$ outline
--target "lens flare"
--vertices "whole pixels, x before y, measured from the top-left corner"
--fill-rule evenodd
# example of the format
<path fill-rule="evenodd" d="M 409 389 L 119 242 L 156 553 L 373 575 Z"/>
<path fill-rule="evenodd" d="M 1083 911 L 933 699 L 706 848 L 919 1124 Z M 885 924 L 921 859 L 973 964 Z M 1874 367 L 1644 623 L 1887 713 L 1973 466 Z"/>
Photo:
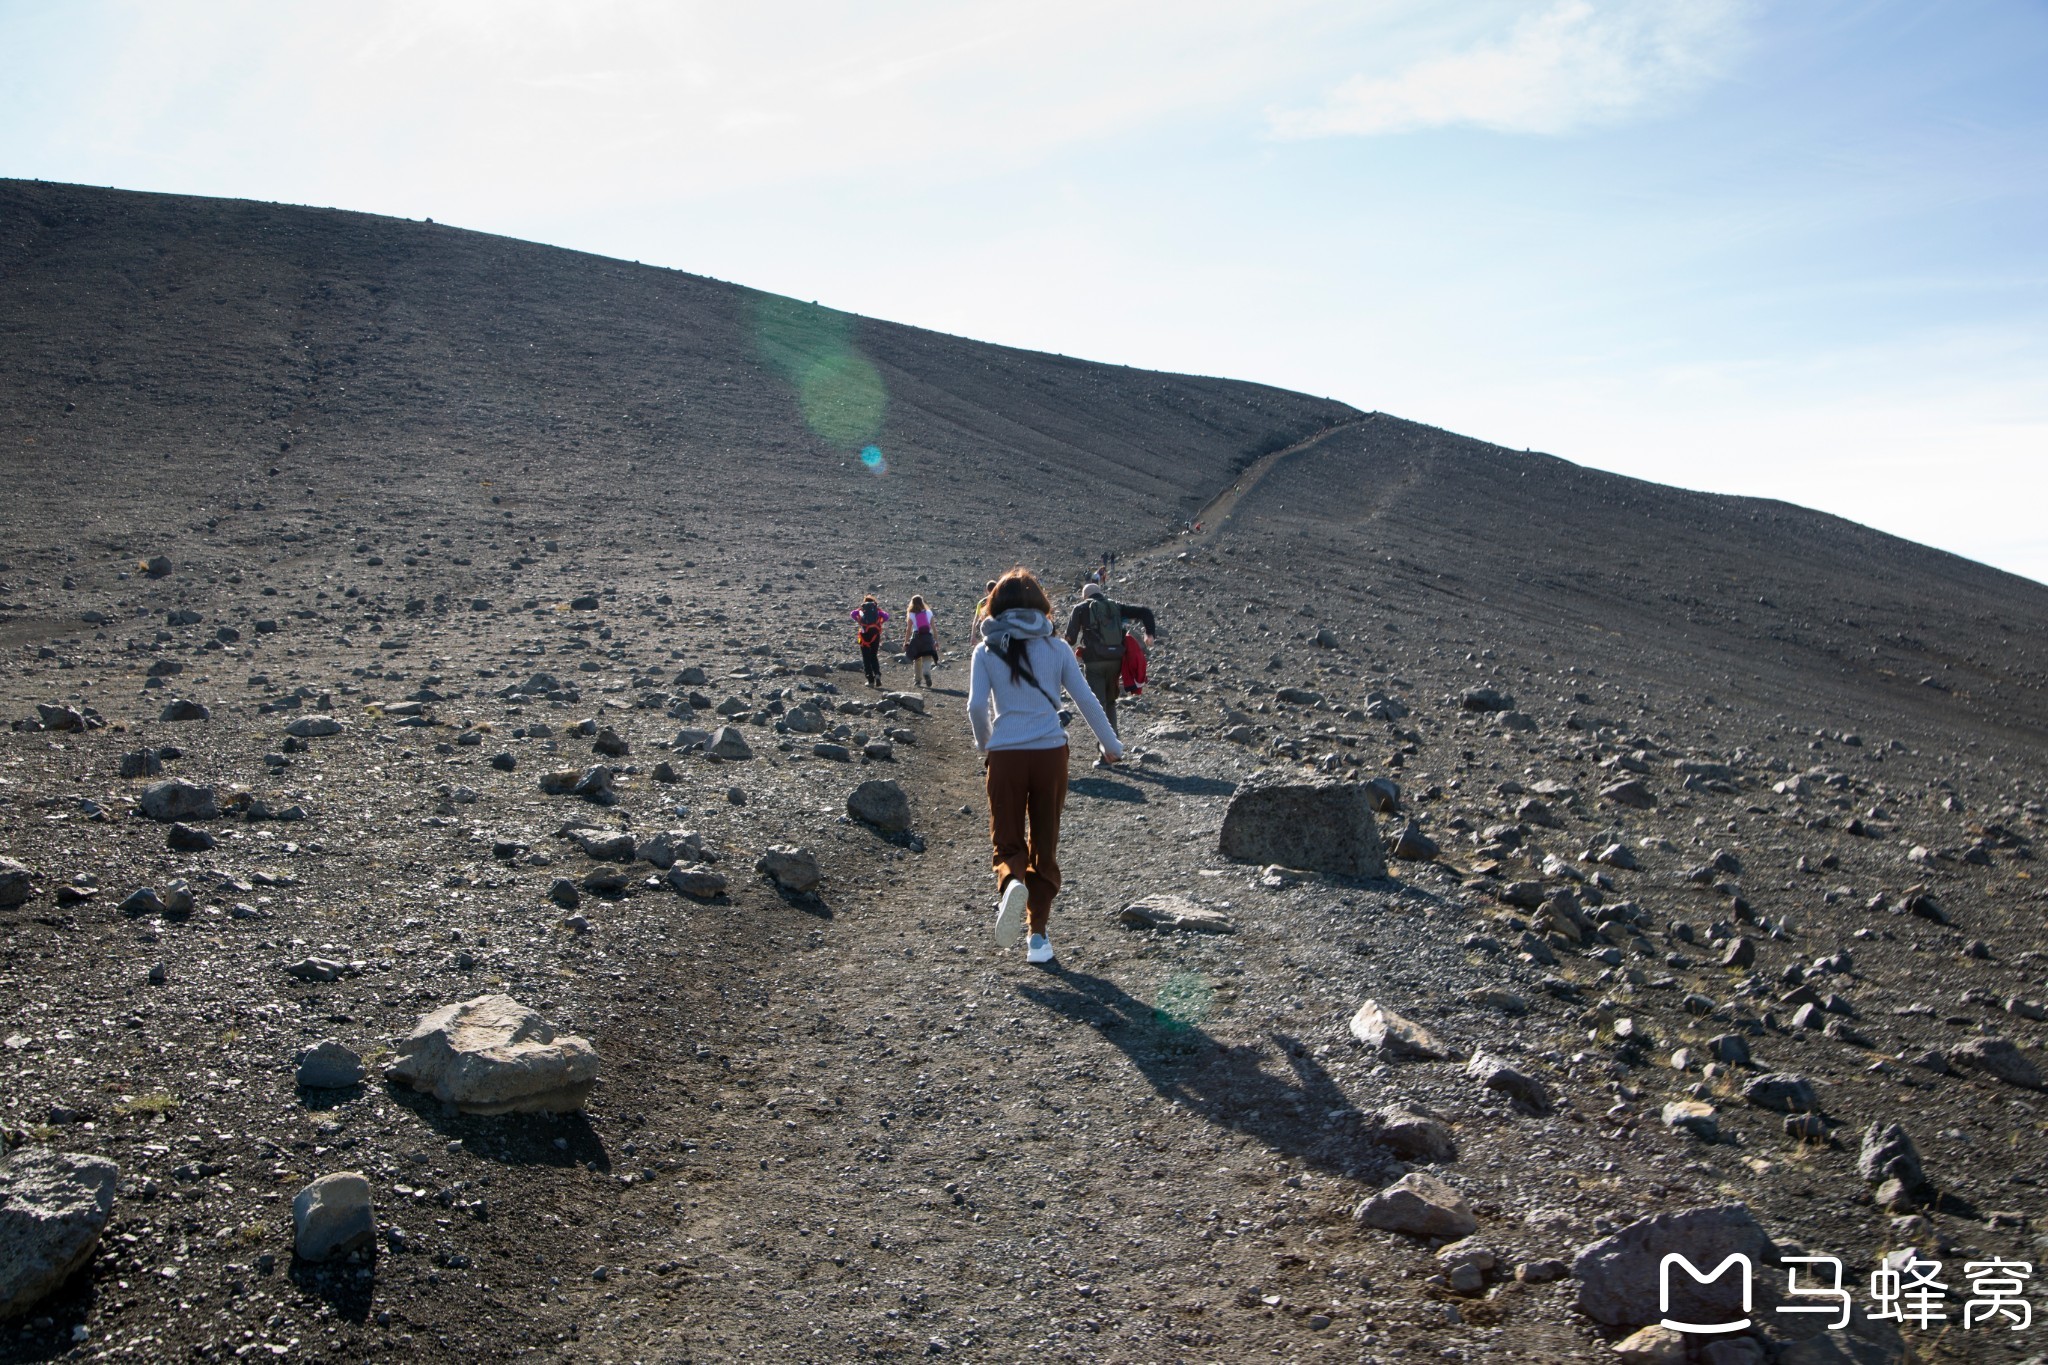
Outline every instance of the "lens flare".
<path fill-rule="evenodd" d="M 1179 972 L 1167 977 L 1154 1000 L 1153 1023 L 1164 1032 L 1170 1033 L 1197 1027 L 1208 1017 L 1213 1004 L 1214 992 L 1199 973 Z"/>
<path fill-rule="evenodd" d="M 860 457 L 863 465 L 870 471 L 878 475 L 886 473 L 888 468 L 886 459 L 878 446 L 870 444 L 862 449 Z"/>
<path fill-rule="evenodd" d="M 813 433 L 835 446 L 858 449 L 879 436 L 887 403 L 886 384 L 876 366 L 862 353 L 855 340 L 856 319 L 847 314 L 766 294 L 756 303 L 754 319 L 756 340 L 762 357 L 793 386 L 802 416 Z"/>

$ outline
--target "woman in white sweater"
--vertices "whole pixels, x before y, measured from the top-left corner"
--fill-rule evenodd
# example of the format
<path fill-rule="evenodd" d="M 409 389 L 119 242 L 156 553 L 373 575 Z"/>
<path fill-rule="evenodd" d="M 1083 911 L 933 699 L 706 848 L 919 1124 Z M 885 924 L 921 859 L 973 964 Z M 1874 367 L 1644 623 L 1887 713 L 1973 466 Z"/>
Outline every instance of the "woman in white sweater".
<path fill-rule="evenodd" d="M 1047 963 L 1055 957 L 1048 933 L 1051 903 L 1062 885 L 1057 855 L 1060 818 L 1068 786 L 1068 751 L 1058 698 L 1063 691 L 1079 709 L 1098 739 L 1106 763 L 1121 761 L 1123 748 L 1071 650 L 1053 636 L 1050 599 L 1032 574 L 1020 566 L 997 580 L 971 661 L 968 710 L 977 752 L 985 756 L 993 866 L 998 884 L 995 940 L 1009 949 L 1028 925 L 1027 962 Z"/>

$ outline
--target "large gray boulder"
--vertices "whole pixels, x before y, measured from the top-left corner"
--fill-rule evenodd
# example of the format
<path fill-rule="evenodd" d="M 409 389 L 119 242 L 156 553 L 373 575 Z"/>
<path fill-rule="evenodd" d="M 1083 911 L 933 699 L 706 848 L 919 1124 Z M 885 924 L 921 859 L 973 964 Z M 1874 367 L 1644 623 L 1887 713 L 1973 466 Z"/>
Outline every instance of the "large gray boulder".
<path fill-rule="evenodd" d="M 0 1161 L 0 1321 L 21 1313 L 58 1288 L 70 1275 L 89 1260 L 110 1217 L 119 1174 L 116 1163 L 94 1155 L 57 1152 L 47 1148 L 25 1146 Z"/>
<path fill-rule="evenodd" d="M 33 874 L 25 864 L 11 858 L 0 857 L 0 908 L 11 908 L 22 904 L 31 899 L 34 893 Z"/>
<path fill-rule="evenodd" d="M 1578 1308 L 1596 1321 L 1609 1326 L 1634 1328 L 1665 1318 L 1692 1324 L 1725 1323 L 1745 1317 L 1771 1323 L 1777 1288 L 1776 1249 L 1767 1233 L 1740 1203 L 1653 1215 L 1581 1249 L 1574 1262 Z M 1742 1294 L 1745 1281 L 1739 1265 L 1703 1284 L 1676 1264 L 1665 1279 L 1669 1289 L 1669 1311 L 1660 1310 L 1660 1275 L 1664 1256 L 1675 1253 L 1686 1257 L 1701 1275 L 1711 1275 L 1731 1253 L 1746 1255 L 1751 1261 L 1756 1304 L 1745 1313 Z"/>
<path fill-rule="evenodd" d="M 1380 878 L 1386 875 L 1385 851 L 1373 816 L 1373 797 L 1364 783 L 1312 778 L 1269 768 L 1252 773 L 1242 781 L 1229 802 L 1217 847 L 1224 857 L 1261 864 L 1274 864 L 1360 878 Z"/>
<path fill-rule="evenodd" d="M 469 1114 L 581 1111 L 597 1078 L 599 1059 L 594 1046 L 584 1037 L 560 1033 L 536 1012 L 503 994 L 486 994 L 423 1015 L 412 1033 L 397 1045 L 398 1059 L 383 1072 L 389 1080 L 405 1083 Z"/>
<path fill-rule="evenodd" d="M 358 1172 L 338 1172 L 319 1178 L 303 1188 L 294 1199 L 295 1250 L 300 1258 L 311 1263 L 331 1260 L 369 1244 L 375 1236 L 376 1225 L 368 1180 Z"/>
<path fill-rule="evenodd" d="M 315 715 L 298 718 L 288 723 L 284 728 L 287 735 L 299 738 L 327 737 L 342 733 L 346 728 L 343 722 L 331 716 Z"/>
<path fill-rule="evenodd" d="M 847 811 L 850 816 L 885 833 L 896 833 L 908 830 L 911 825 L 911 809 L 907 796 L 894 780 L 880 779 L 862 782 L 847 799 Z"/>
<path fill-rule="evenodd" d="M 149 818 L 168 823 L 217 818 L 219 813 L 213 789 L 188 782 L 182 779 L 173 779 L 146 786 L 140 798 L 140 810 Z"/>
<path fill-rule="evenodd" d="M 1361 1203 L 1354 1212 L 1354 1219 L 1369 1226 L 1419 1237 L 1454 1239 L 1470 1235 L 1479 1225 L 1463 1197 L 1450 1185 L 1424 1172 L 1411 1172 Z"/>
<path fill-rule="evenodd" d="M 1805 1077 L 1790 1073 L 1769 1073 L 1751 1080 L 1743 1089 L 1743 1097 L 1752 1104 L 1783 1113 L 1817 1113 L 1821 1109 L 1815 1085 Z"/>
<path fill-rule="evenodd" d="M 754 864 L 755 870 L 770 877 L 781 889 L 803 895 L 816 889 L 821 880 L 821 870 L 814 855 L 803 847 L 776 845 L 769 848 Z"/>
<path fill-rule="evenodd" d="M 711 756 L 728 761 L 746 760 L 753 758 L 755 753 L 738 727 L 727 725 L 718 728 L 712 735 L 707 751 Z"/>
<path fill-rule="evenodd" d="M 1958 1069 L 1977 1072 L 2016 1087 L 2037 1090 L 2046 1089 L 2040 1069 L 2008 1039 L 1986 1037 L 1968 1040 L 1946 1053 L 1948 1062 Z"/>

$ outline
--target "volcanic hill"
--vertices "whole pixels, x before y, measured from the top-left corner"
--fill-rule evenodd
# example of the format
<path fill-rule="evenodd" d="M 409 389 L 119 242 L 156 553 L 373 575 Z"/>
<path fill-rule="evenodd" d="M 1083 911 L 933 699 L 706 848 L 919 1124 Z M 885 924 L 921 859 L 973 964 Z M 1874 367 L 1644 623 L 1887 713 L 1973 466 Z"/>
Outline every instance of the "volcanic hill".
<path fill-rule="evenodd" d="M 849 1360 L 1601 1359 L 1657 1310 L 1602 1294 L 1602 1238 L 1697 1210 L 1845 1264 L 1850 1286 L 1902 1249 L 1949 1263 L 1948 1327 L 1760 1318 L 1714 1360 L 2023 1360 L 2033 1337 L 1963 1320 L 1966 1262 L 2037 1259 L 2048 1157 L 2048 897 L 2031 868 L 2042 825 L 2048 587 L 1809 510 L 1651 485 L 1279 389 L 1034 354 L 849 315 L 711 280 L 451 228 L 333 211 L 0 180 L 0 716 L 0 890 L 1 1130 L 20 1155 L 50 1148 L 118 1163 L 111 1219 L 85 1267 L 0 1327 L 0 1359 Z M 1119 709 L 1129 763 L 1097 770 L 1076 742 L 1052 969 L 993 947 L 981 778 L 962 715 L 972 602 L 1011 563 L 1035 566 L 1062 599 L 1112 553 L 1111 595 L 1158 612 L 1151 684 Z M 603 1068 L 586 1113 L 477 1116 L 384 1080 L 380 1063 L 429 1011 L 502 992 L 594 1044 Z M 1384 782 L 1384 880 L 1222 858 L 1216 837 L 1238 783 L 1254 771 Z M 866 594 L 931 600 L 946 661 L 929 692 L 892 660 L 885 694 L 862 687 L 846 613 Z M 368 1178 L 378 1238 L 349 1260 L 295 1258 L 293 1195 L 341 1170 Z M 1477 1226 L 1460 1241 L 1388 1230 L 1376 1195 L 1410 1174 L 1441 1179 Z M 213 788 L 215 819 L 152 820 L 139 798 L 170 777 Z M 331 1038 L 369 1064 L 358 1085 L 301 1087 L 297 1057 Z M 848 797 L 869 780 L 902 788 L 907 830 L 854 818 Z M 1860 1162 L 1894 1120 L 1909 1130 L 1925 1180 Z M 1211 910 L 1200 933 L 1124 913 L 1169 895 Z M 815 859 L 814 890 L 778 878 L 775 847 Z M 560 769 L 599 773 L 592 802 L 545 789 Z M 1408 1021 L 1389 1039 L 1354 1018 L 1368 1000 Z"/>

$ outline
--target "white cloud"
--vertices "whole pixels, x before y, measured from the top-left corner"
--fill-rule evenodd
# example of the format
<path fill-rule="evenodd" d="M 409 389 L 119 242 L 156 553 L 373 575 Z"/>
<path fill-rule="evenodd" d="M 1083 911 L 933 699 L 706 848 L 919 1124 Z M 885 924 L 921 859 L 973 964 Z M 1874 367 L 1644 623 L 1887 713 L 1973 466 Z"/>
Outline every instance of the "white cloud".
<path fill-rule="evenodd" d="M 1503 41 L 1483 42 L 1452 53 L 1422 59 L 1391 75 L 1359 75 L 1339 86 L 1317 107 L 1272 111 L 1269 125 L 1278 136 L 1294 138 L 1342 135 L 1366 136 L 1462 125 L 1512 133 L 1557 134 L 1651 110 L 1714 79 L 1740 39 L 1743 15 L 1737 0 L 1560 0 L 1546 11 L 1520 19 Z"/>

